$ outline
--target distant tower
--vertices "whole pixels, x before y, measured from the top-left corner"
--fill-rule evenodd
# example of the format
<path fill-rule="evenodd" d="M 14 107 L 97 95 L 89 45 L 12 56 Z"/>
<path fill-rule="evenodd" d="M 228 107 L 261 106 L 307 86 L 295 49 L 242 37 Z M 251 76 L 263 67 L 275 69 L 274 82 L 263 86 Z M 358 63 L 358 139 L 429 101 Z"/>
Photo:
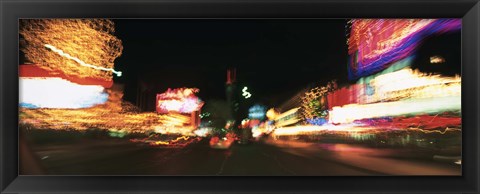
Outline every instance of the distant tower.
<path fill-rule="evenodd" d="M 227 85 L 230 84 L 234 84 L 232 83 L 236 82 L 236 69 L 234 68 L 230 68 L 228 69 L 227 70 L 227 79 L 226 83 Z"/>
<path fill-rule="evenodd" d="M 236 69 L 234 68 L 229 68 L 227 69 L 226 84 L 226 94 L 227 102 L 229 106 L 232 117 L 232 118 L 229 119 L 233 119 L 236 117 L 236 113 L 238 109 L 238 105 L 236 88 Z"/>

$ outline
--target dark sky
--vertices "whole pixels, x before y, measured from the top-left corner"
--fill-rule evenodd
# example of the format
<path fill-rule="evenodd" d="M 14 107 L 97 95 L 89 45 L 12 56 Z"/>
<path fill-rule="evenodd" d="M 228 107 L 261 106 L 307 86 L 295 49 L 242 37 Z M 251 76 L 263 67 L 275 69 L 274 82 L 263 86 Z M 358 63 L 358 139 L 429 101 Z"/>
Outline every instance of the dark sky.
<path fill-rule="evenodd" d="M 461 31 L 456 31 L 444 34 L 431 36 L 420 44 L 415 54 L 416 57 L 412 64 L 412 69 L 417 69 L 423 72 L 428 73 L 440 74 L 448 76 L 452 76 L 461 74 Z M 440 56 L 445 59 L 445 62 L 440 64 L 430 64 L 430 56 Z"/>
<path fill-rule="evenodd" d="M 251 100 L 271 106 L 278 105 L 301 89 L 314 82 L 328 81 L 332 79 L 345 80 L 347 75 L 347 50 L 345 34 L 345 20 L 341 19 L 301 20 L 188 20 L 181 19 L 175 20 L 146 20 L 126 19 L 124 20 L 114 20 L 116 29 L 115 35 L 122 40 L 124 49 L 122 56 L 115 61 L 115 68 L 123 72 L 123 77 L 115 78 L 115 82 L 125 83 L 125 99 L 134 102 L 138 79 L 150 84 L 155 92 L 162 92 L 168 88 L 185 87 L 196 87 L 200 89 L 199 96 L 204 100 L 225 98 L 226 68 L 236 66 L 238 87 L 248 86 L 250 91 L 253 95 Z"/>

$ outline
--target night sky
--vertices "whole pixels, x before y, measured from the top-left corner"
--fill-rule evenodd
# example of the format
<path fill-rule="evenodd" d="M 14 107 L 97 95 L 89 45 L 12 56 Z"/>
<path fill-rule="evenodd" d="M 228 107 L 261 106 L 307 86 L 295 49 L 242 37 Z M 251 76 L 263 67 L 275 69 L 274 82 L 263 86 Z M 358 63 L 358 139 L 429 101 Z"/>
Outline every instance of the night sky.
<path fill-rule="evenodd" d="M 336 79 L 340 81 L 347 79 L 347 50 L 344 19 L 328 20 L 186 20 L 146 20 L 126 19 L 114 21 L 116 29 L 115 35 L 122 40 L 124 49 L 122 54 L 115 62 L 115 68 L 123 72 L 122 78 L 115 78 L 115 82 L 125 84 L 125 100 L 135 102 L 137 88 L 139 79 L 148 84 L 154 92 L 161 93 L 168 88 L 187 87 L 196 87 L 200 89 L 199 97 L 206 101 L 213 99 L 225 99 L 225 91 L 226 71 L 228 67 L 235 67 L 237 71 L 237 77 L 238 87 L 248 86 L 250 91 L 253 95 L 250 100 L 270 106 L 277 106 L 311 83 L 320 83 Z"/>

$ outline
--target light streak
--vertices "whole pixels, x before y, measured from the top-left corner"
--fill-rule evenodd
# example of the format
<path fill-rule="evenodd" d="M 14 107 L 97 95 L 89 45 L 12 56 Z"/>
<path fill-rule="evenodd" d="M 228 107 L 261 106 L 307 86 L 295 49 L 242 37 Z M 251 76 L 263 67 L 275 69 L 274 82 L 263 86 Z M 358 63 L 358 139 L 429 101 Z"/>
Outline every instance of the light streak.
<path fill-rule="evenodd" d="M 130 139 L 131 142 L 140 143 L 145 143 L 151 146 L 157 146 L 176 147 L 184 147 L 190 144 L 198 141 L 202 139 L 199 137 L 193 138 L 189 136 L 182 136 L 178 137 L 175 139 L 163 141 L 164 140 L 154 140 L 154 138 L 159 138 L 155 135 L 153 136 L 148 138 L 138 139 Z"/>
<path fill-rule="evenodd" d="M 387 117 L 371 119 L 366 119 L 355 121 L 355 123 L 359 123 L 364 124 L 369 126 L 373 126 L 386 129 L 401 129 L 424 130 L 427 134 L 427 131 L 433 131 L 439 129 L 444 129 L 447 131 L 451 130 L 453 131 L 461 129 L 462 122 L 461 117 L 458 116 L 459 113 L 451 113 L 449 114 L 423 115 L 419 115 L 406 117 L 401 116 L 397 117 Z"/>
<path fill-rule="evenodd" d="M 272 133 L 272 135 L 277 136 L 290 135 L 309 134 L 317 132 L 328 131 L 345 131 L 354 132 L 365 131 L 374 129 L 373 127 L 356 124 L 352 124 L 334 125 L 329 124 L 320 126 L 316 125 L 303 125 L 295 126 L 283 127 L 275 129 Z"/>
<path fill-rule="evenodd" d="M 415 131 L 419 131 L 425 133 L 435 133 L 444 134 L 448 132 L 455 131 L 461 131 L 461 129 L 459 128 L 450 128 L 448 127 L 443 130 L 426 130 L 419 128 L 408 128 L 408 130 Z"/>
<path fill-rule="evenodd" d="M 340 107 L 333 107 L 329 114 L 329 123 L 349 123 L 357 120 L 369 118 L 375 118 L 389 116 L 399 116 L 413 114 L 428 114 L 451 111 L 458 111 L 461 107 L 461 98 L 457 96 L 455 97 L 425 98 L 426 99 L 414 99 L 390 102 L 383 102 L 371 104 L 351 104 Z"/>
<path fill-rule="evenodd" d="M 321 126 L 313 125 L 303 125 L 284 127 L 278 128 L 273 130 L 272 135 L 275 136 L 283 136 L 306 135 L 311 135 L 315 134 L 317 135 L 326 133 L 331 134 L 335 134 L 348 133 L 352 136 L 356 136 L 359 133 L 371 134 L 375 134 L 387 131 L 392 131 L 398 130 L 416 132 L 420 132 L 426 134 L 436 133 L 441 134 L 445 134 L 448 132 L 459 132 L 462 130 L 459 128 L 447 127 L 443 129 L 426 129 L 410 127 L 411 128 L 398 128 L 394 126 L 372 126 L 364 124 L 348 123 L 350 124 L 342 124 L 338 125 L 326 124 Z"/>
<path fill-rule="evenodd" d="M 83 66 L 88 67 L 99 70 L 106 71 L 111 71 L 111 72 L 116 74 L 119 78 L 122 74 L 122 72 L 120 71 L 116 71 L 112 68 L 108 68 L 96 66 L 91 64 L 88 64 L 81 60 L 77 58 L 70 55 L 71 54 L 66 53 L 59 49 L 49 44 L 45 44 L 44 46 L 50 49 L 60 55 L 66 58 L 73 60 L 79 64 Z"/>
<path fill-rule="evenodd" d="M 150 145 L 168 145 L 176 143 L 180 141 L 181 140 L 185 140 L 185 141 L 189 139 L 191 137 L 186 136 L 183 136 L 179 137 L 173 140 L 169 141 L 155 141 L 150 143 Z"/>

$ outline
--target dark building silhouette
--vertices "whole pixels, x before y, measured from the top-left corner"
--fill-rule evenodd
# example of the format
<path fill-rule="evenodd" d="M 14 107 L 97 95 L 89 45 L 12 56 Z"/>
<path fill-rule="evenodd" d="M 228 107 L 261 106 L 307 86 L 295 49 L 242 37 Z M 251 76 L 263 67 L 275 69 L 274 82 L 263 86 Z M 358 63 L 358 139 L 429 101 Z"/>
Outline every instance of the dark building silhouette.
<path fill-rule="evenodd" d="M 155 103 L 156 93 L 153 91 L 151 86 L 142 81 L 138 81 L 137 86 L 136 99 L 135 104 L 142 112 L 147 111 L 153 111 L 155 107 Z"/>

